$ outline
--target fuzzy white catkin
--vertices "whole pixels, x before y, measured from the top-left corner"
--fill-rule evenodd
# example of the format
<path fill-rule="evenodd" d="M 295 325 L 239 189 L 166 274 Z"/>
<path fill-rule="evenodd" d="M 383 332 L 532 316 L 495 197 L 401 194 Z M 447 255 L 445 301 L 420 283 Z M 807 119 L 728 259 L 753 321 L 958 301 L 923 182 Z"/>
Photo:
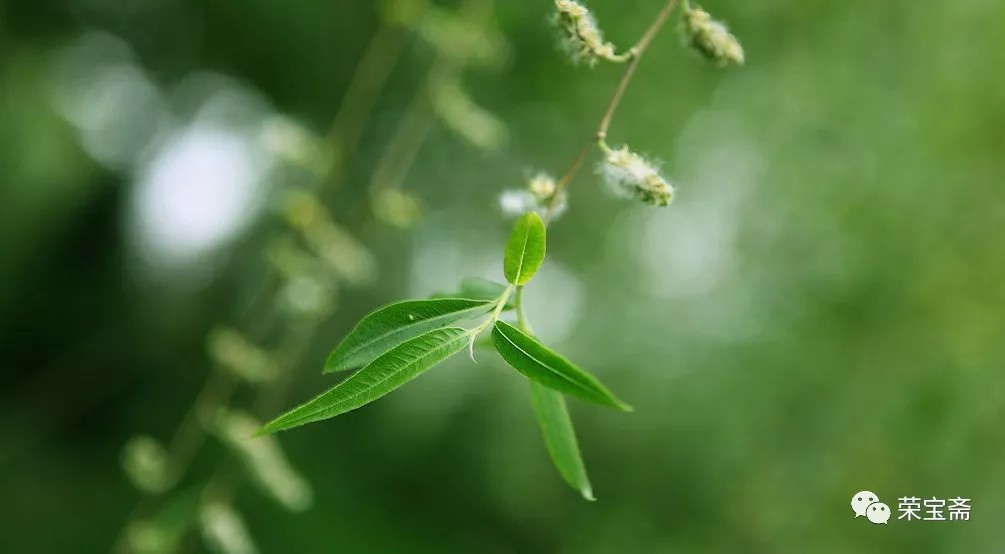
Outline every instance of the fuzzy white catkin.
<path fill-rule="evenodd" d="M 540 171 L 528 181 L 528 190 L 537 198 L 542 200 L 549 199 L 556 193 L 557 185 L 554 179 L 549 175 Z"/>
<path fill-rule="evenodd" d="M 510 217 L 518 217 L 536 209 L 538 203 L 536 198 L 530 191 L 524 190 L 508 190 L 503 192 L 499 199 L 500 208 L 504 214 Z"/>
<path fill-rule="evenodd" d="M 562 192 L 557 201 L 555 201 L 555 195 L 559 194 L 557 184 L 554 178 L 545 172 L 538 172 L 529 179 L 525 189 L 504 191 L 499 200 L 501 210 L 508 217 L 518 217 L 533 210 L 543 217 L 548 214 L 553 220 L 561 215 L 567 209 L 567 195 Z"/>
<path fill-rule="evenodd" d="M 685 42 L 707 59 L 721 67 L 731 64 L 744 65 L 744 51 L 737 38 L 731 34 L 723 23 L 712 19 L 709 13 L 699 8 L 685 9 L 682 18 L 682 29 Z"/>
<path fill-rule="evenodd" d="M 543 218 L 550 210 L 550 219 L 554 220 L 562 216 L 568 208 L 568 194 L 562 193 L 558 198 L 553 207 L 551 204 L 551 199 L 549 199 L 547 203 L 543 204 L 542 208 L 537 211 Z"/>
<path fill-rule="evenodd" d="M 626 147 L 606 151 L 605 158 L 598 168 L 598 172 L 603 178 L 609 189 L 616 195 L 627 198 L 636 198 L 655 206 L 668 206 L 673 198 L 673 187 L 660 173 L 655 164 L 642 156 L 633 152 Z"/>
<path fill-rule="evenodd" d="M 612 61 L 624 61 L 624 58 L 616 54 L 614 45 L 605 41 L 594 17 L 586 7 L 573 0 L 555 0 L 556 14 L 554 18 L 554 22 L 562 32 L 562 47 L 575 62 L 582 62 L 591 66 L 601 59 Z"/>

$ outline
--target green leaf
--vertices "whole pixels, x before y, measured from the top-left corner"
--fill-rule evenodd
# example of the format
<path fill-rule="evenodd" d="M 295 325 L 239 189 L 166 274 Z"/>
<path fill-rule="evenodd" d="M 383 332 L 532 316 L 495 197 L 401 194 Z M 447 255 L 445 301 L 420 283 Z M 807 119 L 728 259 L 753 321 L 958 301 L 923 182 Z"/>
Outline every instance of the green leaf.
<path fill-rule="evenodd" d="M 558 392 L 532 381 L 531 385 L 532 405 L 547 449 L 554 464 L 566 482 L 575 489 L 587 500 L 594 501 L 592 489 L 579 449 L 572 422 L 563 396 Z"/>
<path fill-rule="evenodd" d="M 366 365 L 379 356 L 407 340 L 432 330 L 487 313 L 493 307 L 491 302 L 480 300 L 449 298 L 423 300 L 410 300 L 387 305 L 365 316 L 331 353 L 325 364 L 325 373 L 353 369 Z"/>
<path fill-rule="evenodd" d="M 509 365 L 528 378 L 554 390 L 597 404 L 631 412 L 631 407 L 619 400 L 594 377 L 576 366 L 571 362 L 513 326 L 503 321 L 496 321 L 492 334 L 493 340 L 497 350 Z"/>
<path fill-rule="evenodd" d="M 507 286 L 487 279 L 477 278 L 466 278 L 461 281 L 459 290 L 451 292 L 442 292 L 434 294 L 431 298 L 455 298 L 488 301 L 492 301 L 498 298 L 504 293 Z M 515 305 L 511 297 L 503 308 L 507 310 L 513 309 Z"/>
<path fill-rule="evenodd" d="M 387 394 L 465 347 L 470 339 L 469 331 L 456 326 L 433 330 L 402 343 L 377 358 L 365 367 L 326 392 L 278 417 L 264 426 L 258 434 L 266 434 L 337 416 L 365 405 Z"/>
<path fill-rule="evenodd" d="M 535 212 L 530 212 L 518 218 L 508 240 L 504 254 L 504 272 L 507 279 L 513 285 L 524 285 L 530 280 L 540 267 L 545 257 L 546 243 L 546 235 L 545 226 L 539 215 Z"/>

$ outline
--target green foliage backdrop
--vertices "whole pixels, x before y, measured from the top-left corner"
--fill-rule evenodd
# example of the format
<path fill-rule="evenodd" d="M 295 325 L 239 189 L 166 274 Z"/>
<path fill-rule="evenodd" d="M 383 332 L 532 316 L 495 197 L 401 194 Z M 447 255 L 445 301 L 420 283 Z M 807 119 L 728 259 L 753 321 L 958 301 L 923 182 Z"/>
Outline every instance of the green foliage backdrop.
<path fill-rule="evenodd" d="M 671 27 L 655 38 L 607 136 L 658 159 L 676 187 L 674 203 L 664 210 L 610 198 L 593 173 L 594 157 L 570 187 L 569 211 L 548 228 L 548 258 L 525 293 L 536 334 L 593 372 L 635 410 L 627 415 L 569 402 L 597 502 L 585 502 L 556 475 L 540 437 L 525 382 L 486 350 L 476 366 L 459 355 L 379 402 L 341 417 L 282 433 L 285 456 L 313 488 L 313 507 L 293 514 L 235 482 L 233 498 L 262 552 L 816 552 L 986 552 L 1000 548 L 1005 507 L 1005 373 L 1005 247 L 1005 156 L 1005 3 L 984 0 L 856 2 L 711 0 L 704 6 L 730 24 L 746 49 L 746 66 L 720 71 L 683 49 Z M 106 113 L 131 116 L 108 129 L 72 116 L 74 78 L 66 77 L 67 52 L 97 30 L 127 46 L 132 66 L 181 115 L 194 75 L 226 76 L 231 88 L 323 135 L 328 129 L 381 18 L 373 3 L 355 0 L 114 2 L 2 0 L 0 8 L 0 334 L 4 355 L 0 386 L 0 552 L 105 552 L 111 548 L 140 498 L 119 466 L 122 446 L 137 433 L 168 441 L 202 387 L 211 367 L 204 337 L 219 325 L 251 326 L 271 353 L 288 327 L 253 316 L 255 303 L 275 296 L 263 275 L 276 217 L 257 217 L 225 250 L 183 277 L 146 266 L 131 217 L 142 163 L 123 162 L 100 147 L 110 137 L 127 150 L 144 127 L 157 128 L 140 89 L 129 89 Z M 428 39 L 404 34 L 399 58 L 360 133 L 359 146 L 336 161 L 342 185 L 322 200 L 365 250 L 341 267 L 340 284 L 311 340 L 292 333 L 297 357 L 277 401 L 259 404 L 250 389 L 237 389 L 235 401 L 268 418 L 332 384 L 321 373 L 330 350 L 365 312 L 396 299 L 429 296 L 466 275 L 497 278 L 511 222 L 501 218 L 497 197 L 541 168 L 560 173 L 593 130 L 621 70 L 615 66 L 573 67 L 556 46 L 549 0 L 498 1 L 487 18 L 507 45 L 497 60 L 463 71 L 466 94 L 506 126 L 464 136 L 444 113 L 431 125 L 400 187 L 422 204 L 422 216 L 401 228 L 370 216 L 370 183 L 438 54 Z M 895 509 L 896 496 L 973 498 L 972 521 L 867 524 L 852 517 L 849 501 L 858 490 L 872 490 Z M 590 1 L 610 41 L 630 45 L 662 1 Z M 195 456 L 181 489 L 219 473 L 228 441 L 208 440 Z M 295 172 L 274 177 L 284 187 L 304 178 Z"/>

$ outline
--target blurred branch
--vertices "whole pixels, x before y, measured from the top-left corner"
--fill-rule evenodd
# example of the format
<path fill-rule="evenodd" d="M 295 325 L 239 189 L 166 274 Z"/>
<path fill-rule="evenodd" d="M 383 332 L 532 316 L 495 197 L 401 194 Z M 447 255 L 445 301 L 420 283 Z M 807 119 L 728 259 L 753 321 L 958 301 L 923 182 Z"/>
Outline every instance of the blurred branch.
<path fill-rule="evenodd" d="M 435 115 L 432 109 L 430 89 L 435 78 L 448 71 L 446 62 L 438 58 L 422 87 L 412 99 L 376 165 L 371 175 L 370 184 L 371 192 L 399 187 L 407 175 L 435 122 Z"/>
<path fill-rule="evenodd" d="M 382 23 L 374 35 L 370 40 L 356 69 L 326 137 L 330 153 L 334 158 L 328 175 L 322 180 L 321 187 L 325 188 L 333 182 L 342 171 L 344 159 L 355 150 L 380 95 L 379 93 L 401 56 L 405 40 L 405 31 L 397 25 Z"/>
<path fill-rule="evenodd" d="M 462 69 L 463 54 L 445 51 L 441 45 L 423 83 L 411 101 L 371 174 L 369 186 L 370 202 L 379 202 L 380 193 L 400 189 L 436 122 L 437 114 L 434 106 L 435 96 L 444 84 L 456 79 Z M 484 26 L 492 12 L 493 0 L 470 0 L 461 7 L 461 17 L 469 30 Z M 450 45 L 462 50 L 470 46 L 466 44 Z"/>
<path fill-rule="evenodd" d="M 188 467 L 203 445 L 206 437 L 205 427 L 220 407 L 225 405 L 238 384 L 236 378 L 218 367 L 214 367 L 210 372 L 206 382 L 188 413 L 184 417 L 168 446 L 171 475 L 170 480 L 173 484 L 182 478 Z"/>
<path fill-rule="evenodd" d="M 376 103 L 379 92 L 400 57 L 404 41 L 404 33 L 398 26 L 382 23 L 368 45 L 336 114 L 325 141 L 331 148 L 329 155 L 334 156 L 333 162 L 319 178 L 319 189 L 330 188 L 336 183 L 342 167 L 343 154 L 354 150 Z M 168 456 L 172 485 L 182 479 L 192 461 L 206 442 L 208 426 L 217 413 L 228 403 L 238 384 L 237 378 L 215 366 L 192 406 L 183 418 L 169 445 Z M 313 322 L 308 332 L 290 331 L 279 350 L 280 366 L 288 369 L 280 373 L 280 383 L 261 396 L 279 398 L 286 389 L 285 383 L 293 372 L 288 370 L 297 365 L 318 326 L 318 322 Z M 148 514 L 164 494 L 146 493 L 133 510 L 116 543 L 116 550 L 130 551 L 127 535 L 132 525 Z M 259 303 L 260 300 L 272 300 L 275 292 L 275 280 L 270 278 L 270 284 L 256 300 L 252 315 L 269 314 L 272 302 Z M 262 317 L 248 317 L 251 323 L 262 326 Z"/>
<path fill-rule="evenodd" d="M 642 57 L 678 2 L 678 0 L 669 0 L 650 24 L 640 39 L 629 51 L 630 59 L 607 105 L 596 130 L 582 147 L 570 166 L 558 182 L 557 191 L 553 196 L 543 218 L 546 223 L 551 220 L 559 203 L 571 181 L 594 146 L 604 146 L 608 129 L 615 113 Z"/>
<path fill-rule="evenodd" d="M 334 160 L 318 176 L 319 192 L 332 191 L 345 171 L 344 160 L 354 151 L 371 116 L 381 89 L 403 51 L 404 34 L 398 26 L 385 22 L 369 42 L 325 139 Z M 412 165 L 436 119 L 430 98 L 434 87 L 447 76 L 454 76 L 462 69 L 456 60 L 439 51 L 426 78 L 408 106 L 406 114 L 386 147 L 372 174 L 368 198 L 373 203 L 377 190 L 398 189 Z M 168 455 L 172 469 L 172 485 L 180 480 L 204 444 L 216 417 L 227 405 L 238 384 L 236 377 L 216 367 L 170 442 Z M 274 411 L 284 396 L 300 364 L 320 326 L 321 318 L 312 318 L 306 327 L 290 325 L 275 355 L 278 372 L 277 379 L 259 391 L 254 401 L 255 410 L 261 414 Z M 223 459 L 203 489 L 203 501 L 230 503 L 243 479 L 233 471 L 234 461 L 228 456 Z M 149 494 L 142 499 L 125 526 L 117 544 L 118 549 L 128 551 L 127 533 L 133 524 L 144 518 L 163 495 Z M 375 211 L 371 209 L 361 211 L 365 215 L 353 223 L 354 230 L 363 227 Z M 488 15 L 491 3 L 482 1 L 478 13 Z"/>

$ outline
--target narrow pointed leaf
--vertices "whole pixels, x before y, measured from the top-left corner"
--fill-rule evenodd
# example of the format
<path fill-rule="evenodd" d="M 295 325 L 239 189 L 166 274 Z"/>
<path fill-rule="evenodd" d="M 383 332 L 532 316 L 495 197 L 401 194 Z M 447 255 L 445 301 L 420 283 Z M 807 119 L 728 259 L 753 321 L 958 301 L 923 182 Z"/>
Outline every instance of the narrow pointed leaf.
<path fill-rule="evenodd" d="M 504 293 L 507 286 L 487 279 L 477 278 L 466 278 L 461 281 L 459 290 L 450 292 L 443 292 L 434 294 L 431 298 L 451 298 L 466 299 L 486 301 L 492 301 L 498 298 Z M 511 297 L 503 308 L 506 310 L 514 309 L 515 305 Z"/>
<path fill-rule="evenodd" d="M 331 353 L 325 365 L 324 373 L 353 369 L 364 366 L 389 350 L 412 338 L 434 329 L 445 327 L 460 321 L 484 314 L 492 309 L 492 302 L 471 299 L 442 298 L 436 299 L 403 301 L 385 306 L 365 316 Z"/>
<path fill-rule="evenodd" d="M 433 330 L 404 342 L 379 357 L 362 369 L 326 392 L 282 415 L 264 426 L 259 434 L 270 433 L 337 416 L 365 405 L 387 394 L 465 347 L 470 337 L 468 330 L 455 327 L 448 327 Z"/>
<path fill-rule="evenodd" d="M 547 449 L 554 464 L 566 482 L 587 500 L 595 500 L 590 482 L 580 452 L 572 422 L 563 396 L 558 392 L 532 381 L 531 386 L 532 405 Z"/>
<path fill-rule="evenodd" d="M 626 411 L 631 411 L 631 407 L 619 400 L 594 377 L 576 366 L 568 360 L 510 324 L 502 321 L 496 321 L 492 334 L 496 349 L 509 365 L 530 379 L 552 389 L 593 403 Z"/>
<path fill-rule="evenodd" d="M 510 283 L 516 285 L 524 285 L 531 279 L 540 267 L 545 257 L 546 243 L 546 235 L 545 226 L 539 215 L 535 212 L 529 212 L 516 220 L 504 252 L 504 274 Z"/>

